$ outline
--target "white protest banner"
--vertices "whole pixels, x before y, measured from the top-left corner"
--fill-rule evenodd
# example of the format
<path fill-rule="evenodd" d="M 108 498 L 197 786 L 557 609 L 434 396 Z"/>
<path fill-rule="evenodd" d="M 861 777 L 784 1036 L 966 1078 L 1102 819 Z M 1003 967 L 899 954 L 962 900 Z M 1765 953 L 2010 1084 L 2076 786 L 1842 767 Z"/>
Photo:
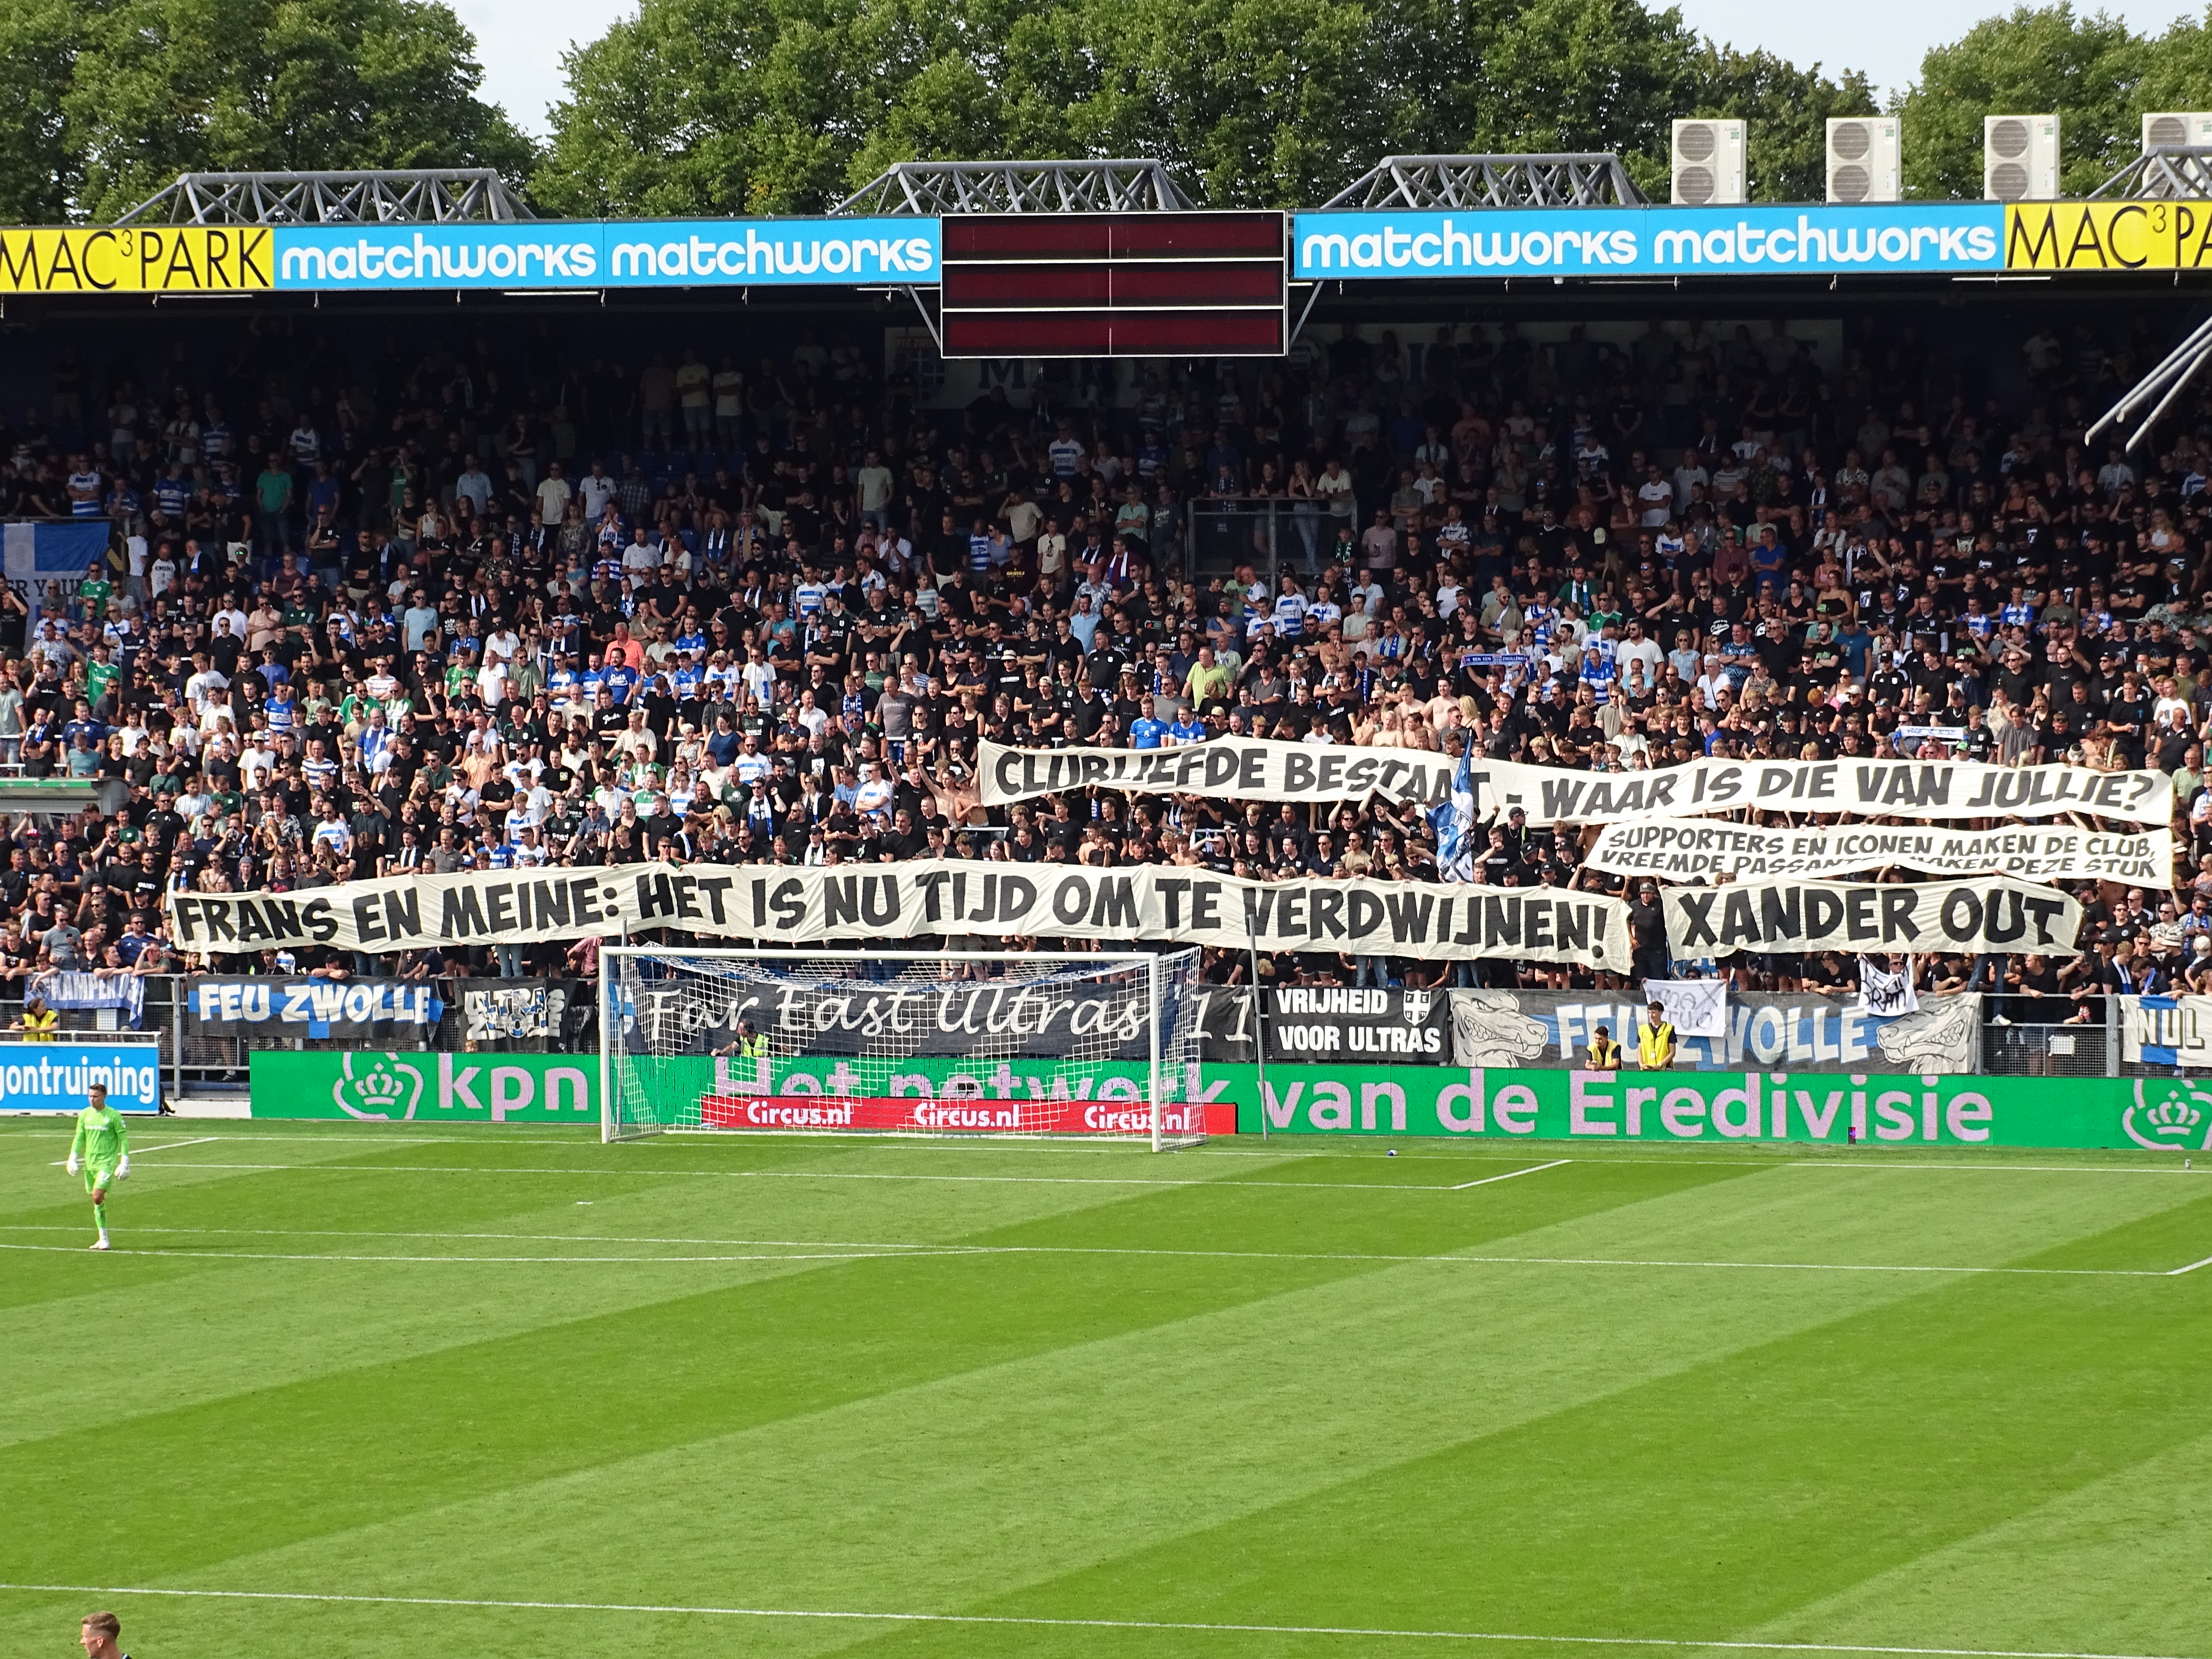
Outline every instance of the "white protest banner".
<path fill-rule="evenodd" d="M 1331 801 L 1365 799 L 1371 796 L 1434 804 L 1448 799 L 1455 757 L 1422 750 L 1380 749 L 1224 738 L 1201 744 L 1150 750 L 1076 748 L 1026 751 L 980 740 L 978 764 L 984 805 L 1005 805 L 1078 787 L 1097 787 L 1133 793 L 1189 793 L 1224 799 Z"/>
<path fill-rule="evenodd" d="M 1721 877 L 1830 877 L 1893 866 L 1937 876 L 2008 875 L 2033 880 L 2099 879 L 2171 886 L 2174 848 L 2168 828 L 2113 833 L 2058 825 L 1976 832 L 1923 827 L 1833 825 L 1778 829 L 1692 819 L 1649 819 L 1604 826 L 1584 862 L 1598 871 L 1681 881 L 1711 880 Z"/>
<path fill-rule="evenodd" d="M 1860 982 L 1859 1006 L 1869 1012 L 1885 1015 L 1906 1015 L 1920 1012 L 1911 958 L 1906 955 L 1903 969 L 1893 969 L 1881 965 L 1874 956 L 1862 956 L 1857 962 Z"/>
<path fill-rule="evenodd" d="M 229 953 L 312 945 L 376 954 L 443 945 L 548 941 L 663 928 L 772 945 L 885 941 L 922 936 L 1038 936 L 1450 959 L 1495 957 L 1569 963 L 1624 972 L 1631 957 L 1624 902 L 1574 890 L 1372 881 L 1253 882 L 1160 865 L 1122 869 L 947 860 L 807 868 L 641 864 L 605 868 L 471 872 L 372 881 L 287 894 L 172 893 L 168 910 L 179 950 Z"/>
<path fill-rule="evenodd" d="M 1941 951 L 2045 952 L 2071 950 L 2081 924 L 2081 906 L 2063 892 L 2003 877 L 1974 881 L 1905 884 L 1771 882 L 1663 890 L 1662 901 L 1670 948 L 1677 959 L 1725 957 L 1740 951 L 1794 952 L 1834 950 L 1849 953 Z"/>
<path fill-rule="evenodd" d="M 1796 813 L 1953 819 L 2036 819 L 2070 811 L 2151 825 L 2170 822 L 2173 805 L 2171 778 L 2156 771 L 2106 772 L 2063 765 L 2012 769 L 1954 761 L 1738 761 L 1709 758 L 1658 770 L 1598 773 L 1479 758 L 1472 769 L 1478 817 L 1487 819 L 1522 808 L 1532 823 L 1602 823 L 1669 815 L 1698 815 L 1749 807 Z M 1115 749 L 1018 750 L 984 741 L 978 744 L 982 802 L 1003 805 L 1078 787 L 1247 800 L 1334 801 L 1380 798 L 1434 805 L 1449 798 L 1455 758 L 1433 751 L 1223 738 L 1199 744 L 1144 750 Z"/>
<path fill-rule="evenodd" d="M 1675 1027 L 1679 1036 L 1704 1037 L 1722 1036 L 1727 1029 L 1727 981 L 1723 979 L 1681 981 L 1647 979 L 1643 982 L 1646 1001 L 1660 1003 L 1665 1020 Z"/>

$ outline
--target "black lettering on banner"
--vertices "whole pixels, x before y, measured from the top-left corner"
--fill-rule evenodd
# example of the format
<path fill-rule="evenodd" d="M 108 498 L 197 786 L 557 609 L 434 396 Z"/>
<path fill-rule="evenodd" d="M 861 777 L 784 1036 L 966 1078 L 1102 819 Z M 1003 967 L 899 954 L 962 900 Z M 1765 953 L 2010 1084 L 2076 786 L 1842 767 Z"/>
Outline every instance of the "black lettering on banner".
<path fill-rule="evenodd" d="M 482 935 L 485 931 L 485 921 L 478 892 L 474 886 L 465 884 L 455 884 L 447 887 L 441 896 L 443 901 L 440 937 L 447 939 L 465 939 Z"/>
<path fill-rule="evenodd" d="M 2070 945 L 2080 922 L 2079 903 L 2071 897 L 2009 876 L 1983 880 L 1912 884 L 1793 883 L 1732 884 L 1719 889 L 1668 889 L 1663 898 L 1669 942 L 1678 957 L 1722 957 L 1741 951 L 1837 948 L 1850 952 L 1929 947 L 1930 938 L 1957 948 L 2021 948 L 2032 934 L 2035 947 Z"/>
<path fill-rule="evenodd" d="M 1111 941 L 1213 942 L 1235 919 L 1223 917 L 1223 900 L 1241 907 L 1250 938 L 1279 948 L 1337 948 L 1424 957 L 1531 954 L 1547 959 L 1614 961 L 1613 900 L 1549 892 L 1499 892 L 1410 884 L 1319 881 L 1253 884 L 1142 867 L 1118 872 L 1070 870 L 1044 884 L 1037 872 L 966 865 L 952 869 L 865 869 L 796 872 L 775 879 L 702 866 L 641 866 L 592 874 L 475 872 L 330 888 L 306 902 L 289 894 L 170 895 L 173 933 L 185 949 L 216 951 L 327 943 L 380 955 L 408 948 L 423 936 L 425 897 L 434 915 L 434 936 L 457 944 L 602 934 L 620 921 L 636 929 L 674 927 L 710 937 L 898 939 L 928 930 L 996 935 L 1059 933 Z"/>

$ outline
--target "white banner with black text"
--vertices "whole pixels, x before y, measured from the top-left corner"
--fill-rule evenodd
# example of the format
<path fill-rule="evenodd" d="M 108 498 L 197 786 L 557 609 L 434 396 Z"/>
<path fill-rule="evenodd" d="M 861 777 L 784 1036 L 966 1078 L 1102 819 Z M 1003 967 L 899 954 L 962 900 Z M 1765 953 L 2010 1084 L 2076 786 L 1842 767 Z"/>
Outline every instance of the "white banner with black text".
<path fill-rule="evenodd" d="M 1583 860 L 1593 869 L 1685 883 L 1720 878 L 1825 877 L 1895 867 L 1936 876 L 2008 875 L 2032 880 L 2100 879 L 2166 887 L 2172 884 L 2173 842 L 2167 827 L 2122 832 L 2094 831 L 2067 825 L 2033 826 L 1985 831 L 1881 825 L 1819 825 L 1779 829 L 1693 819 L 1661 818 L 1607 824 Z"/>
<path fill-rule="evenodd" d="M 1602 823 L 1672 815 L 1692 816 L 1747 808 L 1789 812 L 1954 819 L 1984 817 L 2037 819 L 2071 811 L 2132 823 L 2166 824 L 2172 816 L 2172 781 L 2157 771 L 2106 772 L 2066 765 L 2006 768 L 1973 763 L 1865 760 L 1743 762 L 1711 757 L 1660 770 L 1607 774 L 1478 758 L 1472 769 L 1477 817 L 1486 819 L 1522 809 L 1532 823 Z M 1196 744 L 1148 750 L 1074 748 L 1035 751 L 979 742 L 979 769 L 984 805 L 1006 805 L 1080 787 L 1233 799 L 1326 802 L 1382 799 L 1436 805 L 1449 799 L 1455 758 L 1434 751 L 1223 738 Z"/>
<path fill-rule="evenodd" d="M 1735 883 L 1717 887 L 1665 889 L 1662 898 L 1669 947 L 1678 961 L 1725 957 L 1741 952 L 1779 953 L 1833 951 L 1847 953 L 1944 951 L 2070 952 L 2081 926 L 2081 906 L 2063 891 L 2003 877 L 1978 880 L 1911 884 L 1783 882 Z"/>
<path fill-rule="evenodd" d="M 1109 870 L 1071 866 L 943 861 L 796 868 L 647 864 L 386 878 L 283 894 L 172 893 L 167 908 L 178 949 L 219 955 L 313 945 L 370 953 L 647 934 L 660 928 L 773 945 L 881 942 L 926 936 L 963 938 L 1048 937 L 1440 959 L 1518 958 L 1626 971 L 1631 957 L 1624 901 L 1571 890 L 1316 879 L 1263 884 L 1163 865 Z"/>

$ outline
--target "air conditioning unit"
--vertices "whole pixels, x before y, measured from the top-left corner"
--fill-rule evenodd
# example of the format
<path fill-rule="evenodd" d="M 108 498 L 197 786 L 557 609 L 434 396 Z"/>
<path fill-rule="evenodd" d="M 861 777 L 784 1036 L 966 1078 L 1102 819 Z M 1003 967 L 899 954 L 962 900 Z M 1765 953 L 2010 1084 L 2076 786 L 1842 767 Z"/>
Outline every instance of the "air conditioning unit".
<path fill-rule="evenodd" d="M 2060 117 L 2053 114 L 1988 116 L 1984 118 L 1984 198 L 2008 202 L 2055 200 L 2059 196 Z"/>
<path fill-rule="evenodd" d="M 1679 205 L 1736 205 L 1746 201 L 1746 123 L 1740 119 L 1678 119 L 1672 123 L 1672 202 Z"/>
<path fill-rule="evenodd" d="M 2212 113 L 2202 112 L 2144 113 L 2142 117 L 2142 153 L 2148 155 L 2154 149 L 2185 147 L 2197 148 L 2212 147 Z"/>
<path fill-rule="evenodd" d="M 1869 116 L 1827 119 L 1826 124 L 1826 200 L 1836 204 L 1892 203 L 1902 200 L 1899 125 L 1896 118 Z"/>

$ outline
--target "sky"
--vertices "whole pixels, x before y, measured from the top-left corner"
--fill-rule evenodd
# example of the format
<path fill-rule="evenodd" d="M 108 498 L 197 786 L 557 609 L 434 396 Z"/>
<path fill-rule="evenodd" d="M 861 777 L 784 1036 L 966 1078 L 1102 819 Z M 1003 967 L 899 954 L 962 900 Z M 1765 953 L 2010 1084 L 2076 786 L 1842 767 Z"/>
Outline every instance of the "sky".
<path fill-rule="evenodd" d="M 2010 8 L 2011 0 L 1853 0 L 1849 5 L 1789 3 L 1787 0 L 1674 0 L 1692 28 L 1742 49 L 1765 48 L 1802 66 L 1818 63 L 1831 73 L 1863 69 L 1882 92 L 1900 90 L 1916 76 L 1922 56 L 1929 46 L 1955 39 L 1980 18 Z M 572 42 L 590 41 L 634 6 L 624 0 L 454 0 L 459 15 L 476 34 L 486 74 L 484 93 L 525 130 L 543 138 L 549 130 L 546 107 L 561 95 L 561 53 Z M 2082 9 L 2110 10 L 2139 32 L 2154 33 L 2195 7 L 2179 0 L 2083 0 Z"/>

